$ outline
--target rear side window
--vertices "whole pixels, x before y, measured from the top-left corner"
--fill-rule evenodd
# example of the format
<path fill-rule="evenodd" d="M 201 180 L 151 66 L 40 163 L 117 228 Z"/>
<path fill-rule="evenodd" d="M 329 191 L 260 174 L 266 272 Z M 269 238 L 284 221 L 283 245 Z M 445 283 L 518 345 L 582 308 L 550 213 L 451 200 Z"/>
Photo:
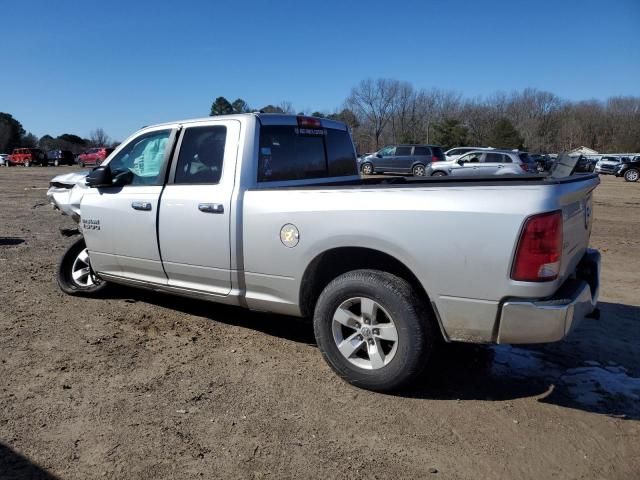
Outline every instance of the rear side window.
<path fill-rule="evenodd" d="M 428 148 L 426 147 L 418 147 L 418 146 L 414 148 L 414 155 L 417 156 L 428 156 L 430 153 Z"/>
<path fill-rule="evenodd" d="M 441 161 L 444 161 L 445 159 L 445 155 L 441 147 L 431 147 L 432 155 L 436 157 Z"/>
<path fill-rule="evenodd" d="M 226 127 L 222 126 L 188 127 L 184 133 L 177 162 L 174 183 L 179 184 L 215 184 L 219 183 L 222 172 L 226 138 Z"/>
<path fill-rule="evenodd" d="M 395 155 L 398 156 L 407 156 L 411 155 L 411 153 L 412 147 L 404 146 L 397 146 Z"/>
<path fill-rule="evenodd" d="M 355 152 L 351 139 L 347 131 L 331 129 L 302 129 L 292 126 L 262 126 L 260 134 L 258 182 L 322 178 L 338 176 L 357 175 L 357 166 Z"/>
<path fill-rule="evenodd" d="M 486 153 L 485 160 L 484 158 L 484 163 L 505 163 L 507 158 L 509 158 L 507 156 L 499 153 Z"/>

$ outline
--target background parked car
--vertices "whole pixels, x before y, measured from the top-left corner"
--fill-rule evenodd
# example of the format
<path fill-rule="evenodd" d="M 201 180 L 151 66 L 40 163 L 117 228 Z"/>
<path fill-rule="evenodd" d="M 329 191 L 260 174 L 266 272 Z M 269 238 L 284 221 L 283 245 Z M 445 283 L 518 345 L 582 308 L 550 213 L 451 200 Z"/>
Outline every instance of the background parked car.
<path fill-rule="evenodd" d="M 549 171 L 555 162 L 549 155 L 545 154 L 529 154 L 530 159 L 536 163 L 537 168 L 538 172 Z"/>
<path fill-rule="evenodd" d="M 446 160 L 455 160 L 461 156 L 465 154 L 473 151 L 484 150 L 493 150 L 493 147 L 475 147 L 471 146 L 469 147 L 457 147 L 447 150 L 445 153 Z"/>
<path fill-rule="evenodd" d="M 78 160 L 78 164 L 82 167 L 90 165 L 93 166 L 101 164 L 104 159 L 106 159 L 113 150 L 112 148 L 100 147 L 98 148 L 92 148 L 87 150 L 79 155 L 77 159 Z"/>
<path fill-rule="evenodd" d="M 480 176 L 510 174 L 526 174 L 537 173 L 537 167 L 534 161 L 529 157 L 528 153 L 509 150 L 503 150 L 493 149 L 489 151 L 485 150 L 478 150 L 470 152 L 460 157 L 456 160 L 448 160 L 444 162 L 432 163 L 428 169 L 427 174 L 433 176 Z"/>
<path fill-rule="evenodd" d="M 624 177 L 625 181 L 632 182 L 637 182 L 640 178 L 640 156 L 637 156 L 628 162 L 623 162 L 616 168 L 615 175 L 617 177 Z"/>
<path fill-rule="evenodd" d="M 9 154 L 3 154 L 5 153 L 1 154 L 0 155 L 0 166 L 8 166 L 8 160 Z"/>
<path fill-rule="evenodd" d="M 48 164 L 46 156 L 42 150 L 35 148 L 16 148 L 8 158 L 9 162 L 9 165 L 22 165 L 26 167 L 36 165 L 47 166 Z"/>
<path fill-rule="evenodd" d="M 584 173 L 594 172 L 596 163 L 592 160 L 580 155 L 574 169 L 574 172 Z"/>
<path fill-rule="evenodd" d="M 618 166 L 622 163 L 622 159 L 620 157 L 610 156 L 603 156 L 596 164 L 595 168 L 595 172 L 601 174 L 614 174 Z"/>
<path fill-rule="evenodd" d="M 415 176 L 425 176 L 427 167 L 433 162 L 440 162 L 445 160 L 445 156 L 441 147 L 433 145 L 422 145 L 405 144 L 401 145 L 393 145 L 387 146 L 375 153 L 358 159 L 360 166 L 360 170 L 363 174 L 368 175 L 378 173 L 394 173 L 411 174 Z"/>
<path fill-rule="evenodd" d="M 74 165 L 74 157 L 72 152 L 67 150 L 57 150 L 51 150 L 47 152 L 47 157 L 48 163 L 55 166 L 64 165 Z"/>

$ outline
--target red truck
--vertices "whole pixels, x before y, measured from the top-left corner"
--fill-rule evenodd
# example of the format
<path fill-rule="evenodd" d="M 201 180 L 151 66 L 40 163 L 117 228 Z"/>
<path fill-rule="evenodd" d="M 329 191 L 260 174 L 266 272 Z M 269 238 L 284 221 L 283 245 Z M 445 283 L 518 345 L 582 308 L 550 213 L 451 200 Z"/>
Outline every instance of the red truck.
<path fill-rule="evenodd" d="M 85 151 L 77 157 L 78 164 L 82 167 L 89 165 L 95 166 L 96 165 L 100 165 L 104 159 L 108 157 L 113 150 L 112 148 L 100 147 L 96 148 L 92 148 Z"/>
<path fill-rule="evenodd" d="M 8 158 L 8 166 L 22 165 L 27 167 L 34 165 L 48 166 L 48 161 L 45 152 L 36 148 L 16 148 Z"/>

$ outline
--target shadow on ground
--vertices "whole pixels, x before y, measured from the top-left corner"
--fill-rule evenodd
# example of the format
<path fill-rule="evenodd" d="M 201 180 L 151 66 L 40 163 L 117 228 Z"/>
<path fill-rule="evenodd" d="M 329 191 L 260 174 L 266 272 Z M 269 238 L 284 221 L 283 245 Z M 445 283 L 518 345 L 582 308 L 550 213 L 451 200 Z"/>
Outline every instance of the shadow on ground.
<path fill-rule="evenodd" d="M 0 246 L 13 246 L 21 244 L 25 242 L 25 240 L 21 238 L 13 237 L 0 237 Z"/>
<path fill-rule="evenodd" d="M 0 442 L 0 478 L 3 480 L 57 480 L 57 477 L 47 471 L 43 468 L 33 463 L 28 459 L 15 451 L 6 445 Z"/>
<path fill-rule="evenodd" d="M 640 354 L 637 347 L 640 343 L 640 307 L 619 304 L 601 303 L 601 320 L 585 320 L 565 341 L 545 345 L 527 346 L 452 344 L 444 345 L 435 356 L 426 381 L 401 395 L 417 398 L 449 400 L 508 400 L 526 397 L 539 397 L 540 402 L 631 419 L 640 419 Z M 129 301 L 142 301 L 227 324 L 250 329 L 294 342 L 315 345 L 311 320 L 248 311 L 240 308 L 115 286 L 108 296 Z"/>

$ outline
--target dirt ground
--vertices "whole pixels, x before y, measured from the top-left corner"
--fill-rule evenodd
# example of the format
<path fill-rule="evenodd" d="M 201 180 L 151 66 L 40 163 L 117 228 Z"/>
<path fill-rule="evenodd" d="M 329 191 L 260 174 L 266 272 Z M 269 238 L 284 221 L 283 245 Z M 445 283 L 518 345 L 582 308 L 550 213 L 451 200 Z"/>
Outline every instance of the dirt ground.
<path fill-rule="evenodd" d="M 382 395 L 359 390 L 340 381 L 320 358 L 309 322 L 124 288 L 113 288 L 105 299 L 67 297 L 58 289 L 54 274 L 58 259 L 72 239 L 62 237 L 58 230 L 74 224 L 46 205 L 45 195 L 48 179 L 72 167 L 27 168 L 0 168 L 0 478 L 120 479 L 223 478 L 279 479 L 283 478 L 592 479 L 639 479 L 640 469 L 640 185 L 606 177 L 595 193 L 595 224 L 591 243 L 603 253 L 601 319 L 588 321 L 562 343 L 530 348 L 456 346 L 441 355 L 428 382 L 401 396 Z"/>

